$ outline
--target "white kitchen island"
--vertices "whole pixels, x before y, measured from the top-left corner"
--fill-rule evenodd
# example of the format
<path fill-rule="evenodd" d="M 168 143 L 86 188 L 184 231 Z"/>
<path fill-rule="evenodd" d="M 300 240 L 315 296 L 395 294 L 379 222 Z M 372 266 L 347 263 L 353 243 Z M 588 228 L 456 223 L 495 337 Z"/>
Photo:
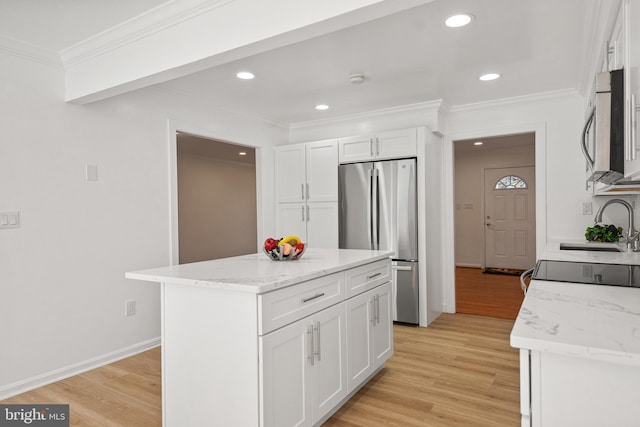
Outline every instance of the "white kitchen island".
<path fill-rule="evenodd" d="M 393 352 L 391 271 L 390 251 L 322 249 L 309 248 L 301 259 L 294 261 L 272 261 L 263 253 L 126 273 L 127 278 L 161 283 L 162 290 L 162 382 L 164 426 L 262 426 L 319 425 L 325 420 L 378 371 Z"/>
<path fill-rule="evenodd" d="M 634 288 L 532 280 L 511 334 L 511 345 L 520 349 L 521 389 L 522 426 L 632 426 L 640 423 L 640 405 L 636 396 L 640 382 L 640 288 Z M 603 262 L 603 255 L 566 251 L 553 257 L 553 251 L 547 251 L 545 259 L 559 258 L 563 260 Z M 617 263 L 632 263 L 639 254 L 622 254 Z M 609 257 L 605 262 L 615 262 L 610 253 L 605 255 Z"/>

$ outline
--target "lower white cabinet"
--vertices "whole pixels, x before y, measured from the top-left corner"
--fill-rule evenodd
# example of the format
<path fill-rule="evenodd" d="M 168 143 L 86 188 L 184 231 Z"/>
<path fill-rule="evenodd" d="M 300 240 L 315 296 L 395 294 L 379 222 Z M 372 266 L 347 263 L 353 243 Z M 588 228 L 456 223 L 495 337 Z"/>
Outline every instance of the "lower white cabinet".
<path fill-rule="evenodd" d="M 524 349 L 520 349 L 521 393 L 521 427 L 606 426 L 637 426 L 640 419 L 640 407 L 637 403 L 637 388 L 640 381 L 640 367 L 628 365 L 623 359 L 618 363 Z"/>
<path fill-rule="evenodd" d="M 353 390 L 365 380 L 393 354 L 391 298 L 391 284 L 388 282 L 376 288 L 347 300 L 346 304 L 347 314 L 347 352 L 348 356 L 347 365 L 349 392 Z"/>
<path fill-rule="evenodd" d="M 296 235 L 300 237 L 304 243 L 313 247 L 322 248 L 338 248 L 338 202 L 319 202 L 317 203 L 278 203 L 276 206 L 276 238 L 283 237 L 289 235 Z"/>
<path fill-rule="evenodd" d="M 341 303 L 259 338 L 263 359 L 260 369 L 262 389 L 261 410 L 263 417 L 261 426 L 310 426 L 315 424 L 345 398 L 347 394 L 345 322 L 345 304 Z"/>

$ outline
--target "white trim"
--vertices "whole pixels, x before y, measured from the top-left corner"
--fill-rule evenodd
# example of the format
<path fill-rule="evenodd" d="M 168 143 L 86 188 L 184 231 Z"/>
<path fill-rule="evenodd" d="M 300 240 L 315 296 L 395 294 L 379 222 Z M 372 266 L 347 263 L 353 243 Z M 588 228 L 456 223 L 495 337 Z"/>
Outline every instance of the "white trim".
<path fill-rule="evenodd" d="M 159 337 L 145 341 L 108 353 L 80 362 L 61 368 L 50 371 L 0 388 L 0 400 L 6 399 L 13 396 L 47 385 L 117 361 L 143 352 L 161 345 L 161 338 Z"/>
<path fill-rule="evenodd" d="M 546 121 L 510 126 L 468 131 L 446 135 L 443 141 L 444 158 L 443 167 L 443 174 L 444 180 L 443 184 L 444 236 L 454 236 L 455 230 L 454 218 L 455 214 L 454 185 L 454 164 L 453 141 L 458 140 L 493 137 L 534 132 L 535 137 L 536 221 L 536 259 L 546 245 L 547 227 L 547 212 L 546 182 L 547 178 L 546 163 L 547 128 Z M 445 291 L 444 295 L 446 312 L 454 313 L 456 309 L 455 296 L 455 239 L 443 239 L 444 267 L 443 275 Z"/>
<path fill-rule="evenodd" d="M 162 4 L 139 15 L 60 51 L 60 55 L 65 68 L 72 67 L 90 59 L 104 54 L 122 47 L 154 34 L 168 29 L 178 24 L 195 18 L 210 11 L 236 0 L 182 0 L 180 1 L 172 1 Z"/>
<path fill-rule="evenodd" d="M 506 98 L 481 102 L 450 107 L 449 109 L 449 113 L 467 111 L 482 110 L 492 107 L 507 106 L 515 104 L 520 105 L 527 102 L 533 103 L 558 98 L 562 98 L 579 93 L 576 89 L 567 89 L 558 91 L 544 92 L 528 95 Z"/>
<path fill-rule="evenodd" d="M 369 111 L 343 115 L 337 117 L 301 122 L 289 124 L 290 130 L 295 130 L 351 122 L 364 119 L 371 121 L 377 118 L 397 114 L 404 114 L 409 112 L 424 111 L 431 112 L 436 111 L 442 106 L 442 99 L 431 101 L 392 107 Z M 427 124 L 427 126 L 431 128 L 431 124 Z"/>
<path fill-rule="evenodd" d="M 38 46 L 13 38 L 0 34 L 0 53 L 3 53 L 42 64 L 61 66 L 59 55 L 53 52 Z"/>

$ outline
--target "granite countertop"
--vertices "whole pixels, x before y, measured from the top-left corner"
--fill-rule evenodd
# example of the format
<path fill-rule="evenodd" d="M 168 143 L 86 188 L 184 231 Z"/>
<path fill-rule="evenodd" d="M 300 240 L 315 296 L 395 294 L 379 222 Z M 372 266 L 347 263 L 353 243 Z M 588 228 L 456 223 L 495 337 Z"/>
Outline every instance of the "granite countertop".
<path fill-rule="evenodd" d="M 290 261 L 272 261 L 263 253 L 164 267 L 126 273 L 125 278 L 156 282 L 163 282 L 195 286 L 201 286 L 247 292 L 259 294 L 323 276 L 329 274 L 391 257 L 394 252 L 388 251 L 308 248 L 300 260 Z"/>
<path fill-rule="evenodd" d="M 640 366 L 640 289 L 634 288 L 532 280 L 511 334 L 511 345 L 514 347 L 638 366 Z M 558 249 L 560 241 L 551 241 L 540 255 L 540 259 L 563 261 L 640 265 L 640 253 L 628 252 L 606 252 L 563 250 Z M 584 240 L 568 241 L 563 239 L 564 243 L 584 243 Z"/>

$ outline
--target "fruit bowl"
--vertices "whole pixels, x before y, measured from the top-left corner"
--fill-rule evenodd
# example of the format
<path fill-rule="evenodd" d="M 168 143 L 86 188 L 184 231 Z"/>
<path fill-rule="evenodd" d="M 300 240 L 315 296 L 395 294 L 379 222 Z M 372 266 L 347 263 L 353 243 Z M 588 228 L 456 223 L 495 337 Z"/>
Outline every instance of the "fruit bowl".
<path fill-rule="evenodd" d="M 273 261 L 283 261 L 296 260 L 302 257 L 306 249 L 305 243 L 304 245 L 297 236 L 288 236 L 279 240 L 271 238 L 266 239 L 263 248 L 264 253 Z"/>

